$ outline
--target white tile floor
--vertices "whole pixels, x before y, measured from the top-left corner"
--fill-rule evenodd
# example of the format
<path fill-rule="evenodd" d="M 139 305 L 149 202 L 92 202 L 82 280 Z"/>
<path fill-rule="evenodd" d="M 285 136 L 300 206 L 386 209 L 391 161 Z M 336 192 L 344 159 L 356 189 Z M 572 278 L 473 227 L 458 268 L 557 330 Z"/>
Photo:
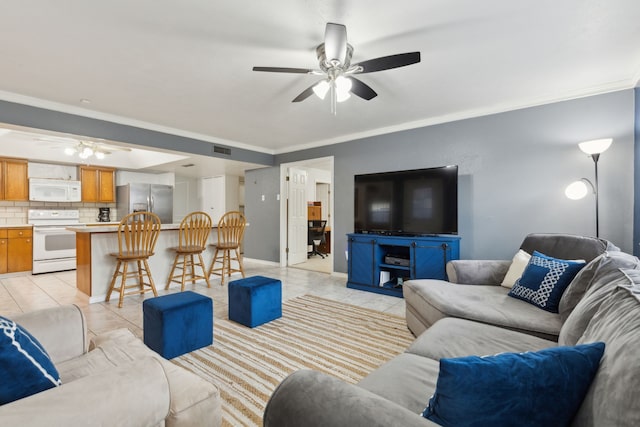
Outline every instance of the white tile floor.
<path fill-rule="evenodd" d="M 0 276 L 0 314 L 9 317 L 16 314 L 37 309 L 72 303 L 81 307 L 86 316 L 90 336 L 123 327 L 130 328 L 137 336 L 142 336 L 142 299 L 152 297 L 151 292 L 141 296 L 126 296 L 121 310 L 117 306 L 118 299 L 115 293 L 111 302 L 89 304 L 87 296 L 75 288 L 76 274 L 75 270 L 66 272 L 32 275 L 30 273 Z M 346 278 L 303 269 L 273 267 L 247 261 L 244 265 L 246 276 L 261 275 L 281 279 L 283 287 L 283 300 L 306 294 L 311 294 L 351 304 L 386 312 L 400 316 L 405 316 L 404 299 L 345 288 Z M 204 281 L 186 287 L 188 289 L 211 297 L 214 302 L 214 318 L 226 318 L 228 311 L 227 286 L 221 287 L 219 278 L 211 281 L 211 288 L 207 288 Z M 160 295 L 179 291 L 180 286 L 175 283 L 169 291 L 164 291 L 164 278 L 155 278 L 156 284 Z"/>

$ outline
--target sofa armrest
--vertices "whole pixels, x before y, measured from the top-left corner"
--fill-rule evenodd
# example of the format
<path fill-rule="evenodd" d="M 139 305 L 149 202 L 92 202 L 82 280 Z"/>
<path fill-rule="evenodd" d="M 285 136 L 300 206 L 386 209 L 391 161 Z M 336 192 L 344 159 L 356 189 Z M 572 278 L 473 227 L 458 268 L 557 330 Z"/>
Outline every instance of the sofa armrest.
<path fill-rule="evenodd" d="M 279 385 L 272 395 L 265 409 L 263 421 L 265 427 L 323 427 L 328 426 L 343 427 L 434 426 L 438 425 L 397 404 L 357 386 L 350 384 L 316 371 L 302 370 L 290 375 Z"/>
<path fill-rule="evenodd" d="M 87 348 L 87 334 L 86 323 L 83 313 L 77 305 L 64 305 L 25 313 L 11 318 L 17 323 L 22 326 L 40 342 L 55 364 L 77 357 L 85 353 Z"/>
<path fill-rule="evenodd" d="M 511 260 L 455 260 L 447 262 L 446 270 L 449 281 L 453 283 L 476 285 L 499 285 L 504 278 L 511 264 Z"/>
<path fill-rule="evenodd" d="M 170 397 L 168 383 L 160 362 L 151 357 L 146 357 L 123 367 L 117 368 L 111 371 L 85 377 L 61 386 L 0 406 L 0 425 L 28 427 L 45 426 L 143 426 L 162 425 L 169 412 Z"/>

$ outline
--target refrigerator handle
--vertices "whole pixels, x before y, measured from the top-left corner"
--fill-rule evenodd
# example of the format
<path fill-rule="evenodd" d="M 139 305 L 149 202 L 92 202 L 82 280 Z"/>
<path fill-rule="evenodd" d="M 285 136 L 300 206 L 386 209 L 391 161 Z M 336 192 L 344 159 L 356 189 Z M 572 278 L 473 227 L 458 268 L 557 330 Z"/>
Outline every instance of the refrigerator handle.
<path fill-rule="evenodd" d="M 150 211 L 153 212 L 154 212 L 154 197 L 152 196 L 150 196 L 150 202 L 149 207 L 150 205 Z"/>

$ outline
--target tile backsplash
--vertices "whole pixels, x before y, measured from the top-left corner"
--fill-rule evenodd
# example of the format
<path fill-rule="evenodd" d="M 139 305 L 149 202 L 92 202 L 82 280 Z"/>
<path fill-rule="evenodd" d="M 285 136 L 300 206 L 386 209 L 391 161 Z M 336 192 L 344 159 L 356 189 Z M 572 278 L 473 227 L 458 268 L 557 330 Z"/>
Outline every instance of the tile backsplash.
<path fill-rule="evenodd" d="M 5 225 L 23 225 L 28 223 L 27 214 L 29 209 L 50 209 L 54 210 L 75 209 L 79 209 L 80 219 L 80 223 L 93 223 L 98 222 L 99 207 L 108 207 L 111 209 L 110 213 L 111 221 L 117 221 L 116 203 L 90 203 L 76 202 L 72 203 L 64 202 L 59 203 L 53 202 L 35 202 L 23 201 L 19 202 L 5 201 L 0 201 L 0 226 Z"/>

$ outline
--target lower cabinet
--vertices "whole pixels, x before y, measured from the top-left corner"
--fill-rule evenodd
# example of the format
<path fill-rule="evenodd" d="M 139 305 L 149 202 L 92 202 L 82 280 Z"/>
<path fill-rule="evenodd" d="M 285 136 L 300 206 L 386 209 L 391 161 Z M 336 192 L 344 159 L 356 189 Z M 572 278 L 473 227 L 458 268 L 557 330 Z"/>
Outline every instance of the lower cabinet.
<path fill-rule="evenodd" d="M 0 273 L 10 273 L 15 272 L 28 271 L 32 269 L 32 249 L 33 245 L 32 236 L 32 230 L 29 226 L 22 228 L 4 228 L 0 229 Z"/>
<path fill-rule="evenodd" d="M 445 235 L 418 237 L 392 236 L 365 234 L 348 234 L 348 278 L 347 287 L 357 289 L 394 296 L 402 297 L 402 285 L 405 280 L 426 278 L 446 280 L 446 263 L 451 260 L 459 259 L 459 247 L 460 237 L 451 235 Z"/>

